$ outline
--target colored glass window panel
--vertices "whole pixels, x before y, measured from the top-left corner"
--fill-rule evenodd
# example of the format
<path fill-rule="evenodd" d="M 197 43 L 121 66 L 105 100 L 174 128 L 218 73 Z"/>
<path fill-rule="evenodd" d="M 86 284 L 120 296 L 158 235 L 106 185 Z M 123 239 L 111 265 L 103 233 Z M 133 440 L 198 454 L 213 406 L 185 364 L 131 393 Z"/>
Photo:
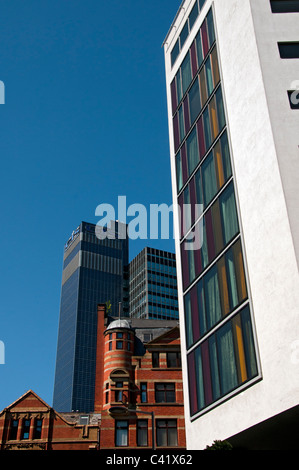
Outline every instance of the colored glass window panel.
<path fill-rule="evenodd" d="M 207 85 L 208 95 L 209 97 L 212 93 L 214 88 L 212 72 L 210 56 L 209 56 L 206 61 L 205 63 L 206 79 Z"/>
<path fill-rule="evenodd" d="M 176 80 L 174 79 L 171 84 L 171 90 L 172 108 L 172 112 L 174 113 L 176 109 L 178 104 L 177 102 L 176 85 Z"/>
<path fill-rule="evenodd" d="M 194 170 L 199 162 L 199 157 L 198 144 L 196 128 L 194 128 L 191 133 L 187 140 L 187 150 L 188 164 L 188 168 L 189 176 Z"/>
<path fill-rule="evenodd" d="M 206 158 L 202 165 L 202 174 L 203 190 L 205 205 L 206 207 L 215 195 L 217 191 L 217 184 L 215 168 L 213 154 L 211 151 Z"/>
<path fill-rule="evenodd" d="M 207 56 L 209 48 L 209 44 L 208 39 L 207 28 L 205 20 L 201 28 L 202 39 L 203 49 L 204 58 Z"/>
<path fill-rule="evenodd" d="M 189 103 L 190 113 L 191 125 L 194 123 L 201 110 L 201 104 L 199 88 L 199 84 L 198 80 L 195 80 L 195 81 L 191 88 L 189 92 Z"/>
<path fill-rule="evenodd" d="M 219 128 L 220 130 L 225 126 L 226 122 L 225 118 L 224 105 L 222 96 L 222 92 L 221 88 L 217 88 L 219 89 L 216 92 L 216 97 L 217 109 Z"/>
<path fill-rule="evenodd" d="M 177 98 L 177 104 L 179 104 L 182 99 L 183 93 L 182 95 L 182 90 L 181 77 L 180 68 L 176 76 L 175 80 L 176 84 Z"/>
<path fill-rule="evenodd" d="M 181 49 L 182 49 L 184 45 L 189 34 L 189 29 L 188 20 L 187 20 L 181 32 L 180 37 L 180 45 Z"/>
<path fill-rule="evenodd" d="M 190 32 L 199 14 L 198 6 L 197 2 L 196 2 L 190 13 L 189 18 L 189 24 Z"/>
<path fill-rule="evenodd" d="M 171 65 L 173 66 L 178 56 L 180 51 L 180 46 L 179 41 L 178 39 L 171 53 Z"/>
<path fill-rule="evenodd" d="M 182 162 L 181 155 L 181 152 L 180 151 L 176 157 L 176 165 L 177 183 L 177 188 L 179 192 L 183 185 Z"/>
<path fill-rule="evenodd" d="M 188 356 L 189 392 L 190 394 L 191 416 L 202 410 L 210 404 L 218 400 L 239 387 L 240 385 L 257 376 L 258 372 L 254 342 L 252 332 L 252 325 L 248 306 L 229 321 L 220 326 L 217 332 L 213 334 L 192 352 Z"/>
<path fill-rule="evenodd" d="M 185 135 L 185 131 L 184 116 L 183 106 L 180 106 L 179 110 L 178 111 L 178 116 L 179 128 L 180 142 L 184 139 Z"/>
<path fill-rule="evenodd" d="M 213 18 L 212 10 L 210 10 L 207 16 L 207 26 L 208 30 L 209 46 L 211 47 L 215 41 L 215 34 Z"/>
<path fill-rule="evenodd" d="M 211 53 L 212 72 L 214 85 L 216 87 L 220 80 L 219 64 L 218 63 L 217 51 L 216 47 L 214 47 Z"/>
<path fill-rule="evenodd" d="M 191 66 L 190 59 L 190 53 L 188 52 L 182 64 L 181 68 L 182 88 L 183 95 L 184 95 L 188 88 L 192 80 Z"/>
<path fill-rule="evenodd" d="M 200 67 L 204 59 L 203 55 L 202 42 L 201 37 L 201 33 L 200 30 L 196 37 L 195 42 L 196 43 L 197 59 L 198 67 Z"/>
<path fill-rule="evenodd" d="M 239 228 L 237 212 L 233 184 L 231 183 L 220 196 L 220 202 L 222 225 L 223 229 L 224 243 L 226 244 L 239 232 Z"/>
<path fill-rule="evenodd" d="M 204 132 L 206 148 L 208 149 L 211 146 L 212 142 L 212 137 L 210 123 L 209 113 L 209 109 L 207 107 L 203 114 Z"/>

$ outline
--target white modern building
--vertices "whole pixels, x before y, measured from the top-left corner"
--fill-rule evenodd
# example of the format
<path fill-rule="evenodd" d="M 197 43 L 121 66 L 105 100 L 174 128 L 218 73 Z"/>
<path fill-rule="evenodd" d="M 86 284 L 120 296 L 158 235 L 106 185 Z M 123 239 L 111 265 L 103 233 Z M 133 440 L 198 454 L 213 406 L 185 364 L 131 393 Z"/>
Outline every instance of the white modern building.
<path fill-rule="evenodd" d="M 229 440 L 235 448 L 292 448 L 299 417 L 299 277 L 298 273 L 299 245 L 299 0 L 184 0 L 181 5 L 164 41 L 172 181 L 175 216 L 176 247 L 183 374 L 184 382 L 187 447 L 191 449 L 203 449 L 217 440 Z M 187 221 L 187 231 L 181 230 L 180 212 L 185 204 L 201 204 L 204 212 L 198 216 L 193 210 Z M 189 234 L 200 228 L 202 244 L 200 250 L 188 250 Z"/>

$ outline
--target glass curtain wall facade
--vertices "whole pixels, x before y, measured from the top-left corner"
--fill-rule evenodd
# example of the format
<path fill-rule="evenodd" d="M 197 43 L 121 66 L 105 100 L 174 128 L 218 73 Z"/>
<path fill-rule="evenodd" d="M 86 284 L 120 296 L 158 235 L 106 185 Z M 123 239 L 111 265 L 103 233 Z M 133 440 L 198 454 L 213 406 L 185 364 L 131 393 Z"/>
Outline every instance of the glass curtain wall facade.
<path fill-rule="evenodd" d="M 146 247 L 132 260 L 129 266 L 130 288 L 130 316 L 135 318 L 158 319 L 165 320 L 169 319 L 174 320 L 178 319 L 178 301 L 175 254 L 152 248 Z"/>
<path fill-rule="evenodd" d="M 197 34 L 187 53 L 180 62 L 177 73 L 171 84 L 171 98 L 176 177 L 175 185 L 181 216 L 180 251 L 186 340 L 191 419 L 195 419 L 203 412 L 258 376 L 258 370 L 243 252 L 229 141 L 212 7 L 198 30 Z M 188 231 L 195 231 L 201 227 L 201 249 L 188 251 Z M 202 204 L 203 213 L 198 215 L 194 209 L 196 204 Z M 204 2 L 195 2 L 194 10 L 198 11 Z M 187 206 L 192 208 L 190 212 L 184 210 Z M 187 22 L 190 28 L 190 17 Z"/>
<path fill-rule="evenodd" d="M 115 239 L 106 238 L 101 241 L 95 234 L 95 225 L 82 222 L 65 245 L 62 281 L 60 313 L 53 406 L 56 410 L 66 412 L 74 410 L 85 412 L 93 411 L 94 401 L 95 368 L 96 362 L 97 304 L 111 301 L 111 314 L 118 315 L 120 301 L 122 305 L 122 315 L 128 317 L 128 239 L 117 239 L 118 225 L 115 230 L 116 234 Z"/>

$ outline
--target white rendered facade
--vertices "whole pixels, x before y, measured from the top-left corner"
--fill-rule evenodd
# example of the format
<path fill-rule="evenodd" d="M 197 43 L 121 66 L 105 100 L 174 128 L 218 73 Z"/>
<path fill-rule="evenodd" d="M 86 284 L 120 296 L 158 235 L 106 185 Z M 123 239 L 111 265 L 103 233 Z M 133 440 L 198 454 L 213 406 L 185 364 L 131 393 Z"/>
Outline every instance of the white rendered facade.
<path fill-rule="evenodd" d="M 269 0 L 208 0 L 200 2 L 200 12 L 175 62 L 171 65 L 171 53 L 196 0 L 184 0 L 164 43 L 169 124 L 170 149 L 176 238 L 177 265 L 183 374 L 184 382 L 187 447 L 191 449 L 203 449 L 217 439 L 224 440 L 298 405 L 299 397 L 298 347 L 299 337 L 299 279 L 298 272 L 299 250 L 299 221 L 298 217 L 299 199 L 299 151 L 298 147 L 299 111 L 291 108 L 287 92 L 296 88 L 295 82 L 299 80 L 299 59 L 281 59 L 278 47 L 279 42 L 299 41 L 299 13 L 272 13 Z M 254 378 L 192 415 L 190 408 L 190 388 L 187 359 L 188 354 L 196 344 L 189 348 L 184 334 L 186 315 L 184 303 L 183 266 L 180 245 L 177 194 L 176 151 L 174 137 L 171 85 L 202 24 L 211 8 L 213 13 L 221 83 L 227 128 L 237 209 L 239 220 L 244 262 L 255 343 L 257 366 L 257 372 Z"/>

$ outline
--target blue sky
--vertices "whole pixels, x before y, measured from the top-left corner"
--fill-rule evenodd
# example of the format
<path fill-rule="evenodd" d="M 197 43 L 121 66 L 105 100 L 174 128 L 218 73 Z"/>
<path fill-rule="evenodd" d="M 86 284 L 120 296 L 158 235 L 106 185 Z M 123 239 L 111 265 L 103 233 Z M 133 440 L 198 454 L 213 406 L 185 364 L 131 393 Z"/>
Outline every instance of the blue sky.
<path fill-rule="evenodd" d="M 172 204 L 164 63 L 162 43 L 182 0 L 108 0 L 0 0 L 0 79 L 5 83 L 5 105 L 0 105 L 1 209 L 1 227 L 0 340 L 5 344 L 5 364 L 0 364 L 0 411 L 31 388 L 51 406 L 52 402 L 58 328 L 63 244 L 82 220 L 98 223 L 95 211 L 99 204 L 108 203 L 116 207 L 118 195 L 127 196 L 127 205 L 140 202 L 149 210 L 150 204 Z M 130 242 L 130 260 L 146 245 L 173 251 L 175 243 L 171 240 L 139 240 Z"/>

